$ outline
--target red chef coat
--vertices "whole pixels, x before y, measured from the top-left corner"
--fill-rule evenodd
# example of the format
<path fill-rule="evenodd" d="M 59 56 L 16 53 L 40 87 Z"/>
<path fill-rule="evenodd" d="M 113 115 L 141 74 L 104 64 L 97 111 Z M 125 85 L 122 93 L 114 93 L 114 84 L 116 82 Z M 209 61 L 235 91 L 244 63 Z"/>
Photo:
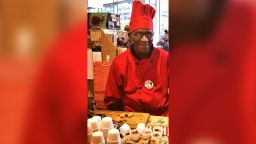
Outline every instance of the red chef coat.
<path fill-rule="evenodd" d="M 123 110 L 127 111 L 146 112 L 155 115 L 162 115 L 167 114 L 168 106 L 168 66 L 167 62 L 168 58 L 168 53 L 160 49 L 154 48 L 151 54 L 150 58 L 146 59 L 139 60 L 135 58 L 130 49 L 120 55 L 113 60 L 110 70 L 107 83 L 104 102 L 108 105 L 115 103 L 123 103 Z M 144 85 L 147 80 L 153 81 L 153 88 L 151 89 L 146 88 Z"/>
<path fill-rule="evenodd" d="M 255 144 L 255 119 L 256 80 L 255 76 L 256 58 L 255 54 L 256 42 L 256 17 L 254 7 L 242 4 L 244 3 L 232 4 L 230 3 L 229 7 L 225 13 L 222 23 L 219 24 L 218 29 L 210 39 L 201 43 L 192 43 L 180 45 L 176 45 L 172 50 L 170 56 L 170 72 L 171 77 L 170 81 L 171 97 L 170 111 L 171 115 L 170 126 L 171 134 L 170 139 L 172 144 L 186 144 L 196 139 L 206 138 L 219 141 L 223 144 Z M 247 70 L 255 70 L 252 72 Z M 246 132 L 254 132 L 250 134 Z"/>

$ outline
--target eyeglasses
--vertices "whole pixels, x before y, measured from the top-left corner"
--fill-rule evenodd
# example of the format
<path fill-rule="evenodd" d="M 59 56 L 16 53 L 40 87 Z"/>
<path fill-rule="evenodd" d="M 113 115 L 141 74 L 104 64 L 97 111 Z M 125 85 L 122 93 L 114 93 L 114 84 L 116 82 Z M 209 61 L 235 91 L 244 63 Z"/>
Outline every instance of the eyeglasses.
<path fill-rule="evenodd" d="M 141 39 L 143 36 L 144 34 L 147 38 L 147 39 L 151 40 L 153 37 L 153 32 L 149 31 L 136 31 L 133 33 L 136 38 Z"/>

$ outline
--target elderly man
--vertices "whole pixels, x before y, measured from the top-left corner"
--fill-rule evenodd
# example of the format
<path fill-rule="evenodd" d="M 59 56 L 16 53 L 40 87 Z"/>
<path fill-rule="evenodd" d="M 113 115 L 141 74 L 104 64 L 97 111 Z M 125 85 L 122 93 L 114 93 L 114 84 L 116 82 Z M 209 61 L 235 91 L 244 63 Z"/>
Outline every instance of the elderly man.
<path fill-rule="evenodd" d="M 130 32 L 129 36 L 131 44 L 131 47 L 125 52 L 118 56 L 113 60 L 109 74 L 104 101 L 109 109 L 114 110 L 120 110 L 141 112 L 145 112 L 149 113 L 153 115 L 167 115 L 168 105 L 168 70 L 167 65 L 168 53 L 163 50 L 154 48 L 152 43 L 153 39 L 153 22 L 152 20 L 155 14 L 155 9 L 151 6 L 147 4 L 146 5 L 139 1 L 134 1 L 130 23 Z"/>

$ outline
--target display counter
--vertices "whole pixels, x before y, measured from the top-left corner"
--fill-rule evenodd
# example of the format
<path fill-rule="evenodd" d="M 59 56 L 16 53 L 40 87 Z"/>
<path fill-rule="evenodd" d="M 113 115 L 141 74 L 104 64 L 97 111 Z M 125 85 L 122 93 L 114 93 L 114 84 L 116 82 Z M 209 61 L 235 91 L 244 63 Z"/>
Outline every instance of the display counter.
<path fill-rule="evenodd" d="M 113 128 L 115 128 L 119 130 L 121 134 L 120 134 L 123 139 L 122 143 L 125 144 L 134 143 L 132 144 L 139 143 L 145 143 L 143 144 L 149 143 L 168 144 L 169 128 L 168 117 L 151 115 L 148 113 L 131 112 L 121 111 L 99 110 L 96 110 L 92 113 L 94 113 L 94 117 L 102 118 L 102 119 L 111 117 L 113 125 Z M 138 134 L 138 138 L 134 139 L 135 134 L 134 133 Z M 103 134 L 105 138 L 106 141 L 107 138 L 107 134 L 104 135 L 104 131 Z M 127 129 L 125 133 L 124 127 L 127 125 Z M 148 132 L 148 138 L 146 137 L 147 135 L 147 130 Z M 103 126 L 101 125 L 101 127 L 105 127 Z M 102 123 L 104 123 L 103 120 Z M 98 129 L 101 130 L 101 128 Z"/>

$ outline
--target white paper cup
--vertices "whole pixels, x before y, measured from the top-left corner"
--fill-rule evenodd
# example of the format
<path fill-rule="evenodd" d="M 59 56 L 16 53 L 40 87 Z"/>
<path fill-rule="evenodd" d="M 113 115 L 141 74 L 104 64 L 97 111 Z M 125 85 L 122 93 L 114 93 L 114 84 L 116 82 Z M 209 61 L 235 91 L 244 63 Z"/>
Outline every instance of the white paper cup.
<path fill-rule="evenodd" d="M 109 130 L 108 134 L 107 143 L 108 144 L 121 144 L 121 139 L 120 134 L 118 129 L 112 128 L 114 129 Z"/>
<path fill-rule="evenodd" d="M 125 136 L 128 132 L 129 134 L 129 132 L 131 129 L 129 125 L 128 124 L 124 124 L 118 129 L 120 129 L 120 133 L 124 134 Z"/>
<path fill-rule="evenodd" d="M 87 124 L 87 141 L 90 142 L 91 136 L 93 132 L 93 131 L 90 124 L 88 122 Z"/>
<path fill-rule="evenodd" d="M 118 129 L 112 128 L 114 129 L 112 129 L 108 131 L 108 135 L 107 140 L 110 141 L 117 141 L 121 140 L 120 134 Z"/>
<path fill-rule="evenodd" d="M 92 120 L 91 118 L 89 119 L 87 119 L 87 124 L 91 124 Z"/>
<path fill-rule="evenodd" d="M 88 121 L 91 126 L 91 127 L 94 132 L 99 130 L 99 126 L 98 121 L 97 119 L 89 119 Z"/>
<path fill-rule="evenodd" d="M 101 117 L 99 116 L 93 116 L 92 119 L 97 119 L 99 125 L 101 125 Z"/>
<path fill-rule="evenodd" d="M 104 141 L 103 133 L 101 131 L 97 131 L 97 132 L 92 133 L 91 142 L 91 144 L 105 144 L 105 139 Z"/>
<path fill-rule="evenodd" d="M 145 124 L 144 123 L 140 123 L 138 124 L 136 129 L 141 133 L 145 130 Z"/>
<path fill-rule="evenodd" d="M 109 130 L 113 129 L 111 128 L 103 129 L 102 127 L 100 130 L 103 134 L 105 141 L 107 141 L 108 134 Z"/>
<path fill-rule="evenodd" d="M 101 128 L 106 129 L 114 128 L 113 127 L 113 122 L 111 117 L 104 117 L 101 122 Z"/>
<path fill-rule="evenodd" d="M 92 134 L 93 132 L 93 131 L 92 127 L 90 123 L 87 123 L 87 132 L 88 134 Z"/>

